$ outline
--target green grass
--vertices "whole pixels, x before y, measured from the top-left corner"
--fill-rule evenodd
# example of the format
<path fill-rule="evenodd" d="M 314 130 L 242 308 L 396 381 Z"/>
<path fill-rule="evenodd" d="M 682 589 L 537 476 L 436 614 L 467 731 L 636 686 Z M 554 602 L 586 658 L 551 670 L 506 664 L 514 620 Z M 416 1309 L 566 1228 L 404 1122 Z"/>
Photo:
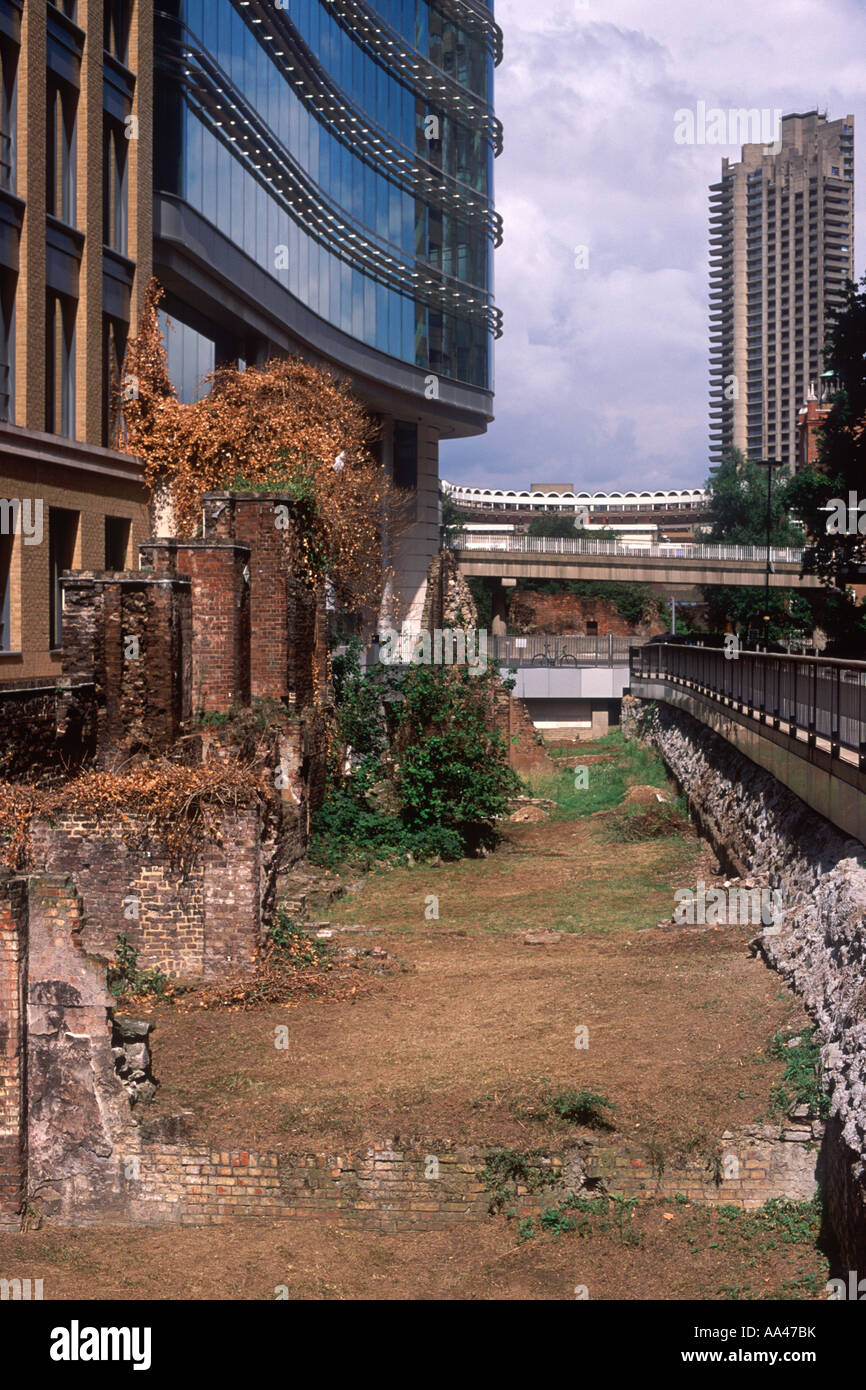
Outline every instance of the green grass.
<path fill-rule="evenodd" d="M 772 1086 L 770 1101 L 772 1114 L 777 1116 L 785 1114 L 798 1105 L 808 1106 L 811 1115 L 824 1119 L 829 1115 L 830 1100 L 822 1088 L 820 1050 L 810 1027 L 797 1030 L 780 1030 L 769 1041 L 767 1051 L 769 1056 L 786 1063 L 781 1081 Z M 789 1045 L 796 1040 L 796 1046 Z"/>
<path fill-rule="evenodd" d="M 621 1244 L 637 1246 L 643 1243 L 643 1235 L 633 1226 L 633 1218 L 639 1199 L 602 1195 L 591 1197 L 573 1194 L 560 1204 L 548 1206 L 536 1218 L 526 1217 L 519 1223 L 517 1238 L 519 1244 L 546 1234 L 554 1238 L 567 1233 L 572 1233 L 584 1238 L 601 1235 L 610 1236 Z"/>
<path fill-rule="evenodd" d="M 663 763 L 655 751 L 632 740 L 626 741 L 620 731 L 614 731 L 593 745 L 576 745 L 573 751 L 564 756 L 556 755 L 556 764 L 567 763 L 554 774 L 532 779 L 533 795 L 549 798 L 557 804 L 552 820 L 574 820 L 618 807 L 622 802 L 629 787 L 635 785 L 649 785 L 664 789 L 669 788 L 669 779 Z M 613 753 L 615 757 L 603 762 L 585 762 L 584 758 L 597 752 Z M 575 770 L 586 767 L 586 779 L 582 778 Z"/>

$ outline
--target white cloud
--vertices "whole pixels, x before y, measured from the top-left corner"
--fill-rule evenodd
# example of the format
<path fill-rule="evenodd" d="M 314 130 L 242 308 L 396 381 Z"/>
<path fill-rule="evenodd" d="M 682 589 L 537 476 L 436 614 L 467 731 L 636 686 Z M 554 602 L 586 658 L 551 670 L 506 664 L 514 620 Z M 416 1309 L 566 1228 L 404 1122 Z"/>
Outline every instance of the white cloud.
<path fill-rule="evenodd" d="M 587 10 L 573 0 L 497 0 L 496 16 L 505 33 L 505 61 L 497 71 L 496 107 L 505 127 L 505 152 L 496 164 L 497 204 L 505 219 L 505 243 L 496 256 L 496 297 L 505 314 L 505 336 L 496 347 L 496 421 L 486 437 L 442 445 L 442 473 L 451 480 L 516 486 L 543 472 L 583 485 L 690 485 L 702 482 L 707 472 L 707 191 L 719 176 L 721 155 L 737 156 L 736 148 L 678 146 L 673 141 L 674 112 L 702 100 L 726 108 L 828 109 L 832 119 L 853 112 L 866 139 L 863 55 L 866 51 L 866 11 L 859 0 L 732 0 L 723 5 L 696 5 L 691 1 L 591 0 Z M 589 246 L 589 270 L 574 269 L 574 247 Z M 866 209 L 861 189 L 857 216 L 862 227 Z"/>

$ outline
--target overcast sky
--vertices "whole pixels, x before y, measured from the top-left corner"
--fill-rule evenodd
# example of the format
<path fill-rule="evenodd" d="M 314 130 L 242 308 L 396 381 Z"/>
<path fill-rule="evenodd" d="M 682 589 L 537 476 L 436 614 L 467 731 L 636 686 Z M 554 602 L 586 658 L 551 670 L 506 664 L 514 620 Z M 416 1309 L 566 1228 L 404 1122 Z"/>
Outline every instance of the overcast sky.
<path fill-rule="evenodd" d="M 496 298 L 505 315 L 505 336 L 496 345 L 496 420 L 485 437 L 441 444 L 440 473 L 450 481 L 486 486 L 527 487 L 531 481 L 573 482 L 579 489 L 698 486 L 707 476 L 708 364 L 708 185 L 719 179 L 722 155 L 738 158 L 738 148 L 674 143 L 674 112 L 705 102 L 708 107 L 827 111 L 831 120 L 854 113 L 858 279 L 866 268 L 866 178 L 858 145 L 866 140 L 866 0 L 625 0 L 496 0 L 496 17 L 505 34 L 505 59 L 497 71 L 496 108 L 505 129 L 505 151 L 496 162 L 496 201 L 505 223 L 505 242 L 496 255 Z M 589 268 L 575 268 L 577 246 L 588 246 Z"/>

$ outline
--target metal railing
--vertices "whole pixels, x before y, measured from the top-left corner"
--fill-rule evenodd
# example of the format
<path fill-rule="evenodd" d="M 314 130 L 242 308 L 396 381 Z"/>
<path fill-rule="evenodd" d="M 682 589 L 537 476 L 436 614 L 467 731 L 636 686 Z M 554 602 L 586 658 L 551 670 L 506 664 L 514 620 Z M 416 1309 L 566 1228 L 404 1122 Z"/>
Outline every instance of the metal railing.
<path fill-rule="evenodd" d="M 518 668 L 537 667 L 629 666 L 630 649 L 647 639 L 616 636 L 609 634 L 588 635 L 555 635 L 493 636 L 488 639 L 488 659 L 494 662 Z"/>
<path fill-rule="evenodd" d="M 692 689 L 786 732 L 789 737 L 814 747 L 820 738 L 828 743 L 832 757 L 839 757 L 843 749 L 857 755 L 861 771 L 866 771 L 866 662 L 748 652 L 731 655 L 722 649 L 656 644 L 632 649 L 630 663 L 632 679 L 652 679 Z"/>
<path fill-rule="evenodd" d="M 689 558 L 708 560 L 728 560 L 766 563 L 768 547 L 749 545 L 716 545 L 685 542 L 652 542 L 636 539 L 626 544 L 614 541 L 589 538 L 551 538 L 502 534 L 464 533 L 457 536 L 453 544 L 455 549 L 467 551 L 499 551 L 512 553 L 582 555 L 613 555 L 626 557 Z M 775 563 L 801 564 L 803 548 L 770 547 L 770 559 Z"/>

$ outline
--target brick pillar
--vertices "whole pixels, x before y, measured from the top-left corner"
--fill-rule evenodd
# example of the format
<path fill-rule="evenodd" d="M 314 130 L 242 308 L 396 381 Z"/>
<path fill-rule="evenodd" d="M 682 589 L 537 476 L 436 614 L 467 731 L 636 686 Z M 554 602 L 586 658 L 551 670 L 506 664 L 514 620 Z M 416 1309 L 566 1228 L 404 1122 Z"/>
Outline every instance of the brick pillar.
<path fill-rule="evenodd" d="M 207 493 L 203 499 L 205 538 L 232 540 L 250 547 L 251 696 L 279 699 L 301 710 L 313 701 L 317 683 L 316 670 L 326 671 L 327 631 L 323 596 L 307 579 L 301 563 L 301 542 L 295 502 L 287 494 Z"/>
<path fill-rule="evenodd" d="M 250 592 L 249 575 L 250 547 L 228 541 L 178 541 L 177 546 L 178 572 L 189 576 L 192 582 L 192 701 L 195 712 L 226 712 L 235 701 L 248 706 L 250 699 Z"/>
<path fill-rule="evenodd" d="M 184 721 L 190 717 L 190 581 L 176 576 L 160 577 L 143 573 L 105 573 L 80 571 L 64 578 L 64 622 L 63 675 L 92 677 L 97 691 L 97 759 L 102 764 L 143 751 L 161 753 L 174 742 Z"/>
<path fill-rule="evenodd" d="M 26 1051 L 25 982 L 27 967 L 27 905 L 25 880 L 0 873 L 0 1227 L 18 1224 L 26 1193 L 27 1142 L 26 1137 Z"/>
<path fill-rule="evenodd" d="M 194 712 L 226 712 L 235 701 L 248 706 L 250 699 L 250 547 L 227 540 L 170 540 L 149 541 L 140 547 L 142 562 L 157 574 L 187 576 L 191 583 L 191 639 L 190 644 L 192 708 Z"/>

